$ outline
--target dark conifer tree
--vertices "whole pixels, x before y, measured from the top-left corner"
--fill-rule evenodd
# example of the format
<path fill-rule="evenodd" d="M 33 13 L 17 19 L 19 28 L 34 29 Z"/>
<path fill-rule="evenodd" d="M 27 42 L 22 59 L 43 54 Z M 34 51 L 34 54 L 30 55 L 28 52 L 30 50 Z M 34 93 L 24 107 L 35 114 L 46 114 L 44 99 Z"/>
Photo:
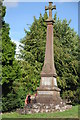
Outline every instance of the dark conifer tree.
<path fill-rule="evenodd" d="M 16 108 L 16 106 L 17 108 L 19 104 L 18 103 L 17 95 L 14 89 L 14 81 L 18 81 L 19 80 L 21 75 L 20 72 L 20 68 L 17 61 L 15 59 L 15 54 L 16 46 L 11 40 L 9 36 L 9 33 L 10 29 L 9 24 L 5 23 L 4 19 L 6 12 L 6 7 L 2 5 L 4 4 L 1 1 L 0 3 L 0 16 L 1 20 L 2 24 L 1 22 L 2 25 L 0 29 L 1 36 L 2 42 L 2 49 L 0 46 L 0 52 L 2 52 L 2 78 L 1 82 L 2 86 L 2 110 L 5 111 L 9 111 Z M 1 40 L 0 42 L 1 44 Z"/>

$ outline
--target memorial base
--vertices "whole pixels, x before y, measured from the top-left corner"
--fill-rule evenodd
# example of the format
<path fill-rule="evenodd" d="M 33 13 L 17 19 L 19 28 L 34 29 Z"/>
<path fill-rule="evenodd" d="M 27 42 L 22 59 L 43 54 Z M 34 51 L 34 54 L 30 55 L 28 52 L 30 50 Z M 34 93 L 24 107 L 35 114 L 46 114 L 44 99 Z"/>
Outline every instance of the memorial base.
<path fill-rule="evenodd" d="M 53 112 L 51 113 L 58 111 L 63 112 L 64 111 L 72 108 L 72 105 L 70 105 L 66 104 L 66 101 L 62 100 L 60 96 L 60 89 L 56 87 L 52 88 L 54 89 L 47 88 L 43 89 L 45 88 L 37 88 L 37 95 L 36 99 L 33 99 L 31 103 L 26 106 L 22 109 L 17 109 L 17 112 L 20 114 L 26 114 L 41 113 L 46 113 L 51 112 L 49 113 Z"/>
<path fill-rule="evenodd" d="M 37 88 L 37 99 L 36 97 L 37 103 L 49 104 L 53 104 L 51 103 L 57 104 L 61 102 L 62 101 L 60 97 L 60 90 L 57 86 L 57 84 L 56 77 L 51 77 L 47 76 L 49 77 L 41 77 L 40 86 L 41 87 Z"/>
<path fill-rule="evenodd" d="M 36 99 L 37 103 L 40 103 L 43 104 L 41 103 L 46 104 L 55 104 L 55 105 L 59 104 L 62 100 L 60 97 L 60 89 L 56 87 L 52 88 L 54 89 L 47 88 L 43 89 L 44 88 L 40 89 L 42 88 L 37 88 L 37 98 Z"/>

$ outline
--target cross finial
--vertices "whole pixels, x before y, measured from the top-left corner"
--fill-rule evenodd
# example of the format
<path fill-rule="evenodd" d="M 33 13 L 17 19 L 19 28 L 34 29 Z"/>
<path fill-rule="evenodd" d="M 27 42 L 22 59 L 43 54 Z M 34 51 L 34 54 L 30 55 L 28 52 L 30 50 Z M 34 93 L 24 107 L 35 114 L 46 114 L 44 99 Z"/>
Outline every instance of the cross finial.
<path fill-rule="evenodd" d="M 49 6 L 47 6 L 49 7 L 45 6 L 45 10 L 49 10 L 49 19 L 52 19 L 52 10 L 57 8 L 56 7 L 55 4 L 53 7 L 52 4 L 54 2 L 49 2 Z"/>

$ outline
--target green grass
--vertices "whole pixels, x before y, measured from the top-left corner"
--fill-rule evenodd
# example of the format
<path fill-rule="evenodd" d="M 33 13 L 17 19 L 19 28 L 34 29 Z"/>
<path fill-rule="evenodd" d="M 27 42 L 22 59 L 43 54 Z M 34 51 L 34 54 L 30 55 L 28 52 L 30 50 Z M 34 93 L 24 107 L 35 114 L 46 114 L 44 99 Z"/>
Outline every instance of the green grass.
<path fill-rule="evenodd" d="M 4 113 L 2 116 L 2 118 L 78 118 L 78 106 L 73 106 L 72 109 L 64 111 L 65 112 L 60 112 L 46 113 L 41 113 L 31 114 L 21 115 L 15 112 L 8 113 Z"/>

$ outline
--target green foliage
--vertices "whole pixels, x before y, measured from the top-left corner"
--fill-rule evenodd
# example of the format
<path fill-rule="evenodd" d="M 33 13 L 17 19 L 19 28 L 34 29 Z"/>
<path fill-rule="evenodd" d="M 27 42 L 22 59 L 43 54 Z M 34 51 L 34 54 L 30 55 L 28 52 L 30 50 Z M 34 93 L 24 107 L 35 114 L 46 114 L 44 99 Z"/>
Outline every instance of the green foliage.
<path fill-rule="evenodd" d="M 40 79 L 40 74 L 44 59 L 45 47 L 46 40 L 45 42 L 46 36 L 46 26 L 47 28 L 45 21 L 47 18 L 47 13 L 45 13 L 43 18 L 42 16 L 41 13 L 38 21 L 34 16 L 34 21 L 31 27 L 30 26 L 30 31 L 26 31 L 25 29 L 26 35 L 26 37 L 21 40 L 21 43 L 25 44 L 24 45 L 24 47 L 22 46 L 23 49 L 21 49 L 21 53 L 19 57 L 22 59 L 23 59 L 20 64 L 22 65 L 22 84 L 23 86 L 26 90 L 25 89 L 26 93 L 26 94 L 30 92 L 32 94 L 34 93 L 37 87 L 39 87 Z"/>
<path fill-rule="evenodd" d="M 61 88 L 61 96 L 64 98 L 70 99 L 72 102 L 73 103 L 79 103 L 80 101 L 80 96 L 78 96 L 79 92 L 79 82 L 78 63 L 78 51 L 79 53 L 78 44 L 78 40 L 79 40 L 78 36 L 74 30 L 75 29 L 71 29 L 69 25 L 71 21 L 71 19 L 68 23 L 66 19 L 62 20 L 64 21 L 59 20 L 59 17 L 57 20 L 57 16 L 55 13 L 54 20 L 55 18 L 54 31 L 54 49 L 55 57 L 54 55 L 55 60 L 55 64 L 56 70 L 58 76 L 57 79 L 59 88 Z M 45 21 L 48 18 L 47 13 L 45 13 L 43 17 L 40 13 L 40 15 L 39 19 L 36 19 L 34 16 L 34 21 L 32 25 L 31 26 L 29 31 L 25 30 L 26 36 L 20 41 L 25 45 L 21 47 L 21 53 L 19 57 L 23 59 L 22 64 L 24 66 L 23 64 L 26 63 L 25 67 L 22 67 L 23 75 L 22 83 L 25 84 L 27 89 L 34 92 L 39 85 L 40 79 L 40 73 L 43 65 L 45 52 L 46 36 L 47 27 Z M 38 82 L 36 82 L 37 81 L 38 79 Z M 26 84 L 27 81 L 27 86 Z M 36 83 L 35 85 L 35 81 Z"/>
<path fill-rule="evenodd" d="M 77 32 L 73 32 L 75 31 L 69 27 L 69 25 L 71 21 L 70 20 L 67 24 L 67 20 L 65 19 L 61 22 L 58 17 L 58 21 L 57 19 L 56 22 L 54 26 L 54 29 L 55 33 L 54 31 L 55 35 L 54 33 L 55 38 L 54 42 L 55 56 L 54 55 L 55 59 L 55 64 L 57 73 L 59 77 L 58 80 L 58 84 L 62 91 L 61 91 L 63 99 L 64 98 L 71 99 L 72 103 L 76 102 L 79 103 L 80 101 L 76 99 L 78 97 L 79 100 L 80 98 L 79 99 L 80 96 L 77 96 L 77 91 L 79 86 L 79 82 L 78 65 L 78 60 L 79 46 L 78 41 L 79 43 L 79 39 L 76 33 Z"/>
<path fill-rule="evenodd" d="M 13 109 L 14 109 L 20 105 L 19 99 L 17 99 L 18 96 L 16 92 L 15 93 L 14 85 L 14 81 L 19 81 L 21 78 L 20 66 L 18 65 L 18 61 L 15 60 L 15 52 L 16 46 L 11 40 L 9 36 L 9 31 L 10 29 L 8 24 L 6 22 L 5 24 L 4 18 L 6 10 L 6 9 L 1 3 L 2 7 L 0 17 L 2 17 L 2 26 L 0 30 L 2 34 L 2 46 L 1 50 L 2 54 L 2 79 L 0 83 L 0 86 L 2 83 L 2 111 L 9 111 Z"/>

